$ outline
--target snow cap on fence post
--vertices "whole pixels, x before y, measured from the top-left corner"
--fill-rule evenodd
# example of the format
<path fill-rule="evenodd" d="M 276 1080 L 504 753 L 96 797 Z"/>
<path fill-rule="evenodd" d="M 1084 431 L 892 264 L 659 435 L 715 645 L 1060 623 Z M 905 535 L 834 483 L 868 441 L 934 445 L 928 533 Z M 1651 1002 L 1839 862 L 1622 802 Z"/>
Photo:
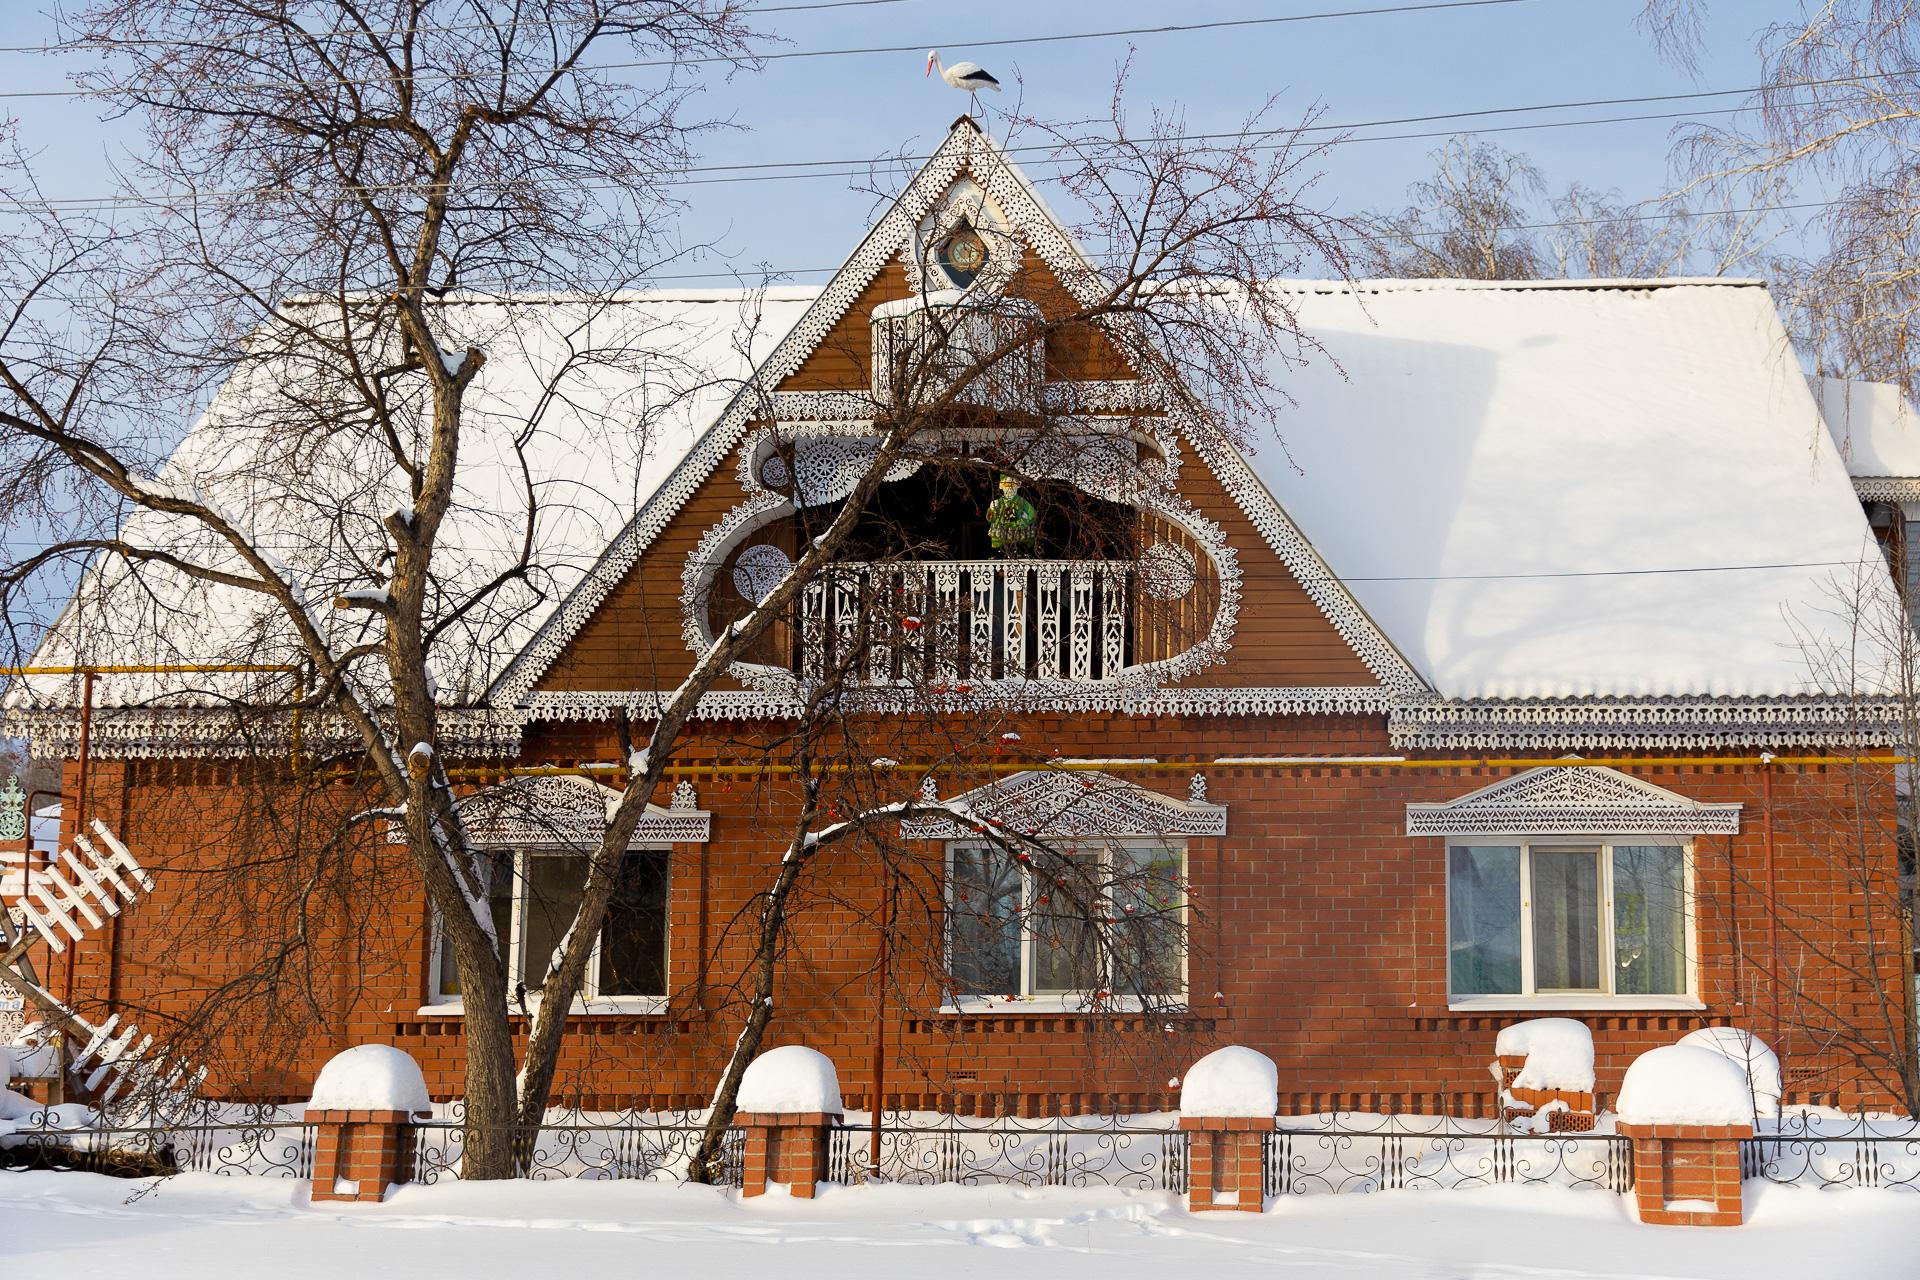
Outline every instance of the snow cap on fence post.
<path fill-rule="evenodd" d="M 338 1053 L 323 1068 L 315 1082 L 308 1109 L 319 1111 L 398 1111 L 414 1114 L 429 1112 L 432 1106 L 422 1070 L 410 1055 L 393 1045 L 363 1044 Z"/>
<path fill-rule="evenodd" d="M 835 1065 L 824 1055 L 806 1046 L 790 1045 L 766 1051 L 749 1064 L 742 1076 L 736 1099 L 736 1122 L 744 1131 L 741 1195 L 749 1197 L 765 1194 L 770 1186 L 782 1186 L 795 1198 L 813 1198 L 819 1182 L 826 1179 L 829 1136 L 844 1111 Z"/>
<path fill-rule="evenodd" d="M 837 1115 L 844 1113 L 835 1064 L 827 1056 L 803 1045 L 788 1045 L 769 1050 L 756 1057 L 743 1073 L 736 1101 L 738 1111 L 759 1114 L 819 1113 Z"/>
<path fill-rule="evenodd" d="M 1211 1052 L 1193 1064 L 1186 1073 L 1181 1086 L 1180 1109 L 1182 1116 L 1211 1117 L 1274 1117 L 1278 1107 L 1278 1066 L 1266 1055 L 1245 1046 L 1229 1045 Z"/>
<path fill-rule="evenodd" d="M 391 1187 L 411 1179 L 412 1119 L 432 1109 L 422 1070 L 411 1056 L 394 1046 L 368 1043 L 345 1050 L 329 1061 L 317 1077 L 304 1119 L 316 1128 L 311 1201 L 381 1201 Z"/>
<path fill-rule="evenodd" d="M 1753 1135 L 1752 1102 L 1746 1069 L 1714 1049 L 1681 1044 L 1650 1049 L 1629 1066 L 1618 1099 L 1618 1132 L 1632 1140 L 1634 1153 L 1635 1197 L 1641 1221 L 1655 1224 L 1707 1226 L 1738 1225 L 1743 1221 L 1741 1142 Z"/>
<path fill-rule="evenodd" d="M 1190 1212 L 1229 1210 L 1260 1212 L 1264 1207 L 1263 1150 L 1267 1135 L 1273 1131 L 1278 1099 L 1278 1072 L 1273 1059 L 1253 1049 L 1238 1045 L 1217 1049 L 1190 1066 L 1181 1085 L 1180 1126 L 1188 1135 L 1188 1196 Z"/>
<path fill-rule="evenodd" d="M 1783 1077 L 1779 1058 L 1767 1044 L 1749 1031 L 1726 1026 L 1703 1027 L 1684 1035 L 1678 1045 L 1702 1048 L 1721 1054 L 1745 1072 L 1748 1078 L 1754 1114 L 1778 1110 L 1783 1097 Z"/>

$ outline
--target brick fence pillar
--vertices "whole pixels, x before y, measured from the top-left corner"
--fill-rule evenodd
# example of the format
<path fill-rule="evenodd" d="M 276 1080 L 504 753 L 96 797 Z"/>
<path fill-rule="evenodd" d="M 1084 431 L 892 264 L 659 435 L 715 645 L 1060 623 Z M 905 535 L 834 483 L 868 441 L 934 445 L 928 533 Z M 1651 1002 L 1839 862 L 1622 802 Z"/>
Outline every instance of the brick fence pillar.
<path fill-rule="evenodd" d="M 826 1179 L 829 1133 L 839 1120 L 838 1114 L 823 1113 L 739 1113 L 735 1123 L 744 1130 L 742 1197 L 765 1195 L 770 1183 L 784 1185 L 792 1197 L 804 1199 L 814 1198 L 818 1184 Z"/>
<path fill-rule="evenodd" d="M 1752 1125 L 1705 1125 L 1620 1123 L 1616 1131 L 1632 1140 L 1636 1203 L 1642 1223 L 1688 1226 L 1739 1226 L 1743 1221 L 1741 1141 L 1752 1136 Z"/>
<path fill-rule="evenodd" d="M 413 1129 L 411 1113 L 405 1110 L 360 1110 L 310 1109 L 305 1112 L 306 1122 L 317 1127 L 311 1190 L 312 1202 L 380 1202 L 390 1187 L 411 1180 Z"/>
<path fill-rule="evenodd" d="M 1188 1134 L 1188 1195 L 1190 1211 L 1234 1211 L 1261 1212 L 1265 1206 L 1262 1170 L 1265 1135 L 1275 1130 L 1272 1117 L 1211 1117 L 1182 1115 L 1179 1127 Z"/>

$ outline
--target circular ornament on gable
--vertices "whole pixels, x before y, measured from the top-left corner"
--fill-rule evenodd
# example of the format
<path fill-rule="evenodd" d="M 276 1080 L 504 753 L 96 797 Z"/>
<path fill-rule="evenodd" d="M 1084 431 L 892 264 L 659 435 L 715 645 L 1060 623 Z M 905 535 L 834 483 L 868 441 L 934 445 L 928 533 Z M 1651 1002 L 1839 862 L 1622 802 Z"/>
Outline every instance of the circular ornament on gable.
<path fill-rule="evenodd" d="M 772 490 L 785 490 L 792 481 L 792 472 L 785 458 L 774 452 L 768 456 L 758 465 L 758 478 L 763 485 Z"/>
<path fill-rule="evenodd" d="M 739 555 L 732 572 L 734 586 L 741 596 L 756 605 L 763 601 L 792 569 L 792 562 L 782 550 L 766 543 L 745 548 Z"/>
<path fill-rule="evenodd" d="M 1169 543 L 1156 543 L 1143 552 L 1139 561 L 1139 574 L 1142 588 L 1150 598 L 1165 601 L 1179 600 L 1192 591 L 1197 582 L 1196 564 L 1191 553 L 1184 548 Z"/>

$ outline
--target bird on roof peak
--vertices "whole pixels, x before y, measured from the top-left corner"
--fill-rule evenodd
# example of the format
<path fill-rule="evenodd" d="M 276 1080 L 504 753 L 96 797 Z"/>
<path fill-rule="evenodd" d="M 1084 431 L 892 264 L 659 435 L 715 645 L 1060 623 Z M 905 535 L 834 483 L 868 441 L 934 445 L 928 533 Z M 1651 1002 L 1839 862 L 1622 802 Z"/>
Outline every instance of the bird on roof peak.
<path fill-rule="evenodd" d="M 976 63 L 969 61 L 958 62 L 949 67 L 941 63 L 938 50 L 930 50 L 927 56 L 925 75 L 931 75 L 936 69 L 945 83 L 955 88 L 970 92 L 970 107 L 977 105 L 974 101 L 980 91 L 1000 92 L 1001 88 L 999 81 Z"/>

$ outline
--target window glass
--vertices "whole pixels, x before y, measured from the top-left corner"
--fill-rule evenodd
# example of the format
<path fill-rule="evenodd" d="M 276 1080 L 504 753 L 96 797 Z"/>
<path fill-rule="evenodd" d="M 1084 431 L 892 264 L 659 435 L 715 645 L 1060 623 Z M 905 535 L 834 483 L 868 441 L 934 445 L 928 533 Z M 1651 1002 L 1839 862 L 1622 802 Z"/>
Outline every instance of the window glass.
<path fill-rule="evenodd" d="M 1101 850 L 1072 851 L 1063 858 L 1048 859 L 1052 866 L 1037 869 L 1031 916 L 1033 969 L 1031 991 L 1036 994 L 1055 994 L 1102 989 L 1109 983 L 1101 974 L 1099 931 L 1094 919 L 1104 913 L 1105 895 L 1101 872 Z"/>
<path fill-rule="evenodd" d="M 666 989 L 668 854 L 658 851 L 629 851 L 622 860 L 601 938 L 599 995 L 665 995 Z"/>
<path fill-rule="evenodd" d="M 522 947 L 518 978 L 532 991 L 544 981 L 554 954 L 579 907 L 588 860 L 583 855 L 539 853 L 527 859 L 522 917 Z"/>
<path fill-rule="evenodd" d="M 511 855 L 501 852 L 479 854 L 488 889 L 488 901 L 491 919 L 503 962 L 508 954 L 511 938 L 512 904 L 514 879 L 511 868 Z M 458 998 L 461 993 L 458 967 L 451 938 L 445 929 L 440 929 L 438 961 L 438 995 L 448 998 Z"/>
<path fill-rule="evenodd" d="M 1173 993 L 1182 990 L 1181 961 L 1184 949 L 1181 861 L 1178 851 L 1138 847 L 1117 849 L 1113 854 L 1114 968 L 1113 987 L 1122 992 L 1145 995 Z"/>
<path fill-rule="evenodd" d="M 1612 848 L 1613 870 L 1615 990 L 1621 994 L 1674 995 L 1686 993 L 1686 934 L 1683 850 L 1675 846 L 1622 846 Z"/>
<path fill-rule="evenodd" d="M 950 965 L 956 990 L 965 994 L 1020 995 L 1020 917 L 1022 884 L 1018 866 L 1009 854 L 993 847 L 962 847 L 952 849 L 949 892 Z"/>
<path fill-rule="evenodd" d="M 1599 959 L 1600 891 L 1598 852 L 1536 849 L 1532 849 L 1532 912 L 1534 983 L 1536 990 L 1601 990 Z"/>
<path fill-rule="evenodd" d="M 1520 910 L 1520 849 L 1516 846 L 1452 846 L 1449 851 L 1449 944 L 1452 992 L 1463 995 L 1518 994 L 1522 989 Z"/>

